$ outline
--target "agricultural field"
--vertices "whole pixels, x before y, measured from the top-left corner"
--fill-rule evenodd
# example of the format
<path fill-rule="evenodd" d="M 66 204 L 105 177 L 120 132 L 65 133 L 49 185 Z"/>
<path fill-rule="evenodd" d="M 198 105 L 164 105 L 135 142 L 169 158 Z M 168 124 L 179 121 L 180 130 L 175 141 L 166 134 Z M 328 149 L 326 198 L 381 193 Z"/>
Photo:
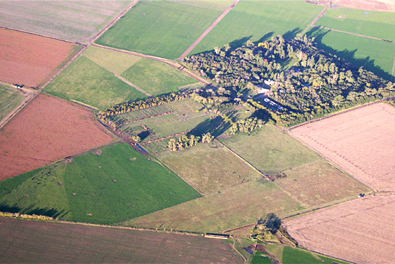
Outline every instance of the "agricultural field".
<path fill-rule="evenodd" d="M 395 34 L 393 30 L 395 26 L 395 14 L 391 12 L 368 11 L 345 8 L 335 8 L 333 9 L 329 8 L 325 13 L 316 23 L 316 25 L 349 32 L 378 38 L 388 40 L 395 41 Z"/>
<path fill-rule="evenodd" d="M 0 223 L 2 227 L 0 235 L 2 248 L 0 250 L 0 262 L 22 263 L 34 261 L 38 263 L 46 262 L 55 263 L 92 263 L 127 263 L 132 261 L 138 263 L 235 263 L 241 263 L 243 259 L 232 249 L 231 244 L 223 241 L 195 236 L 144 231 L 78 225 L 59 223 L 48 223 L 33 221 L 26 221 L 8 218 L 0 218 Z"/>
<path fill-rule="evenodd" d="M 211 50 L 216 46 L 221 47 L 225 44 L 229 44 L 233 47 L 237 47 L 242 45 L 248 40 L 255 42 L 265 41 L 269 39 L 273 36 L 281 35 L 285 34 L 284 38 L 291 38 L 305 29 L 322 10 L 323 6 L 309 4 L 301 0 L 297 1 L 240 1 L 224 18 L 199 44 L 189 55 Z"/>
<path fill-rule="evenodd" d="M 221 138 L 220 142 L 239 155 L 263 173 L 266 174 L 275 174 L 318 159 L 320 158 L 313 152 L 291 137 L 277 128 L 271 125 L 265 125 L 260 131 L 252 133 L 249 135 L 245 133 L 239 133 L 234 136 L 227 138 Z"/>
<path fill-rule="evenodd" d="M 351 35 L 343 33 L 314 28 L 308 32 L 309 35 L 316 38 L 317 46 L 318 47 L 330 53 L 335 54 L 358 67 L 362 66 L 366 69 L 381 77 L 391 80 L 392 76 L 392 71 L 395 55 L 395 45 L 392 43 Z"/>
<path fill-rule="evenodd" d="M 285 220 L 284 223 L 290 235 L 298 241 L 300 245 L 308 249 L 356 263 L 392 263 L 395 257 L 395 246 L 393 242 L 395 238 L 394 231 L 394 222 L 395 214 L 393 209 L 395 205 L 395 196 L 392 192 L 391 194 L 379 194 L 343 203 L 336 206 L 315 211 L 305 215 Z"/>
<path fill-rule="evenodd" d="M 215 142 L 212 144 L 199 144 L 195 147 L 176 152 L 164 152 L 157 156 L 162 162 L 194 188 L 202 195 L 206 195 L 239 185 L 247 181 L 258 180 L 263 176 L 220 144 Z"/>
<path fill-rule="evenodd" d="M 65 157 L 77 154 L 83 151 L 109 143 L 115 139 L 115 137 L 102 129 L 93 119 L 93 115 L 87 110 L 65 101 L 42 93 L 31 102 L 13 119 L 4 127 L 0 131 L 0 166 L 2 169 L 0 172 L 0 179 L 5 179 L 43 166 Z"/>
<path fill-rule="evenodd" d="M 121 80 L 105 69 L 93 62 L 85 56 L 81 56 L 68 67 L 47 86 L 45 87 L 44 91 L 51 94 L 67 100 L 75 100 L 99 109 L 104 109 L 125 101 L 132 100 L 142 99 L 146 97 L 145 95 Z"/>
<path fill-rule="evenodd" d="M 91 40 L 111 19 L 120 13 L 128 5 L 129 1 L 118 0 L 108 2 L 94 1 L 54 1 L 50 2 L 46 1 L 2 1 L 2 7 L 0 11 L 0 25 L 2 26 L 43 35 L 72 41 L 87 42 Z"/>
<path fill-rule="evenodd" d="M 395 108 L 388 104 L 379 103 L 346 112 L 326 119 L 301 126 L 291 130 L 291 134 L 337 164 L 353 176 L 375 190 L 384 191 L 394 191 L 395 185 L 393 178 L 395 171 L 395 128 L 394 124 Z"/>
<path fill-rule="evenodd" d="M 0 182 L 0 189 L 3 189 L 0 203 L 2 208 L 25 213 L 43 212 L 47 215 L 65 220 L 105 224 L 112 224 L 149 213 L 200 197 L 200 195 L 172 172 L 150 156 L 144 156 L 125 143 L 106 147 L 84 155 L 66 159 L 30 173 L 26 176 L 22 175 L 8 180 Z M 18 180 L 20 176 L 23 180 Z"/>
<path fill-rule="evenodd" d="M 0 84 L 0 121 L 10 112 L 16 107 L 23 101 L 24 97 L 23 93 L 15 88 Z"/>
<path fill-rule="evenodd" d="M 180 56 L 220 15 L 227 7 L 226 2 L 231 6 L 231 1 L 204 1 L 197 3 L 193 1 L 143 1 L 138 3 L 127 13 L 111 28 L 96 41 L 99 44 L 138 52 L 170 59 L 174 59 Z"/>
<path fill-rule="evenodd" d="M 9 83 L 15 83 L 31 87 L 37 87 L 44 83 L 49 78 L 79 50 L 81 49 L 81 46 L 53 39 L 1 28 L 0 29 L 0 80 Z"/>

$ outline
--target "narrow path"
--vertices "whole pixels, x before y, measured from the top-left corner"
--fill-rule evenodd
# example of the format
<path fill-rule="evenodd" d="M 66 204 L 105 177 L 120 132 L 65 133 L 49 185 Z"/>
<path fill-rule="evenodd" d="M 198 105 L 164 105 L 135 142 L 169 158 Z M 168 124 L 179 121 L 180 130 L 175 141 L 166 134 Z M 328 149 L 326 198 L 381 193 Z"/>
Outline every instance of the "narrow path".
<path fill-rule="evenodd" d="M 308 25 L 307 26 L 301 33 L 303 35 L 312 27 L 314 27 L 314 25 L 318 20 L 321 16 L 322 17 L 327 10 L 328 8 L 328 6 L 325 6 L 323 10 L 314 18 L 312 22 Z"/>
<path fill-rule="evenodd" d="M 195 42 L 176 60 L 181 60 L 189 54 L 201 41 L 220 21 L 224 18 L 239 1 L 240 0 L 235 0 L 232 4 L 232 5 L 227 8 L 213 23 L 209 26 Z"/>
<path fill-rule="evenodd" d="M 139 91 L 149 97 L 152 96 L 151 94 L 145 91 L 129 81 L 121 76 L 114 74 L 115 78 L 116 77 L 125 83 Z"/>

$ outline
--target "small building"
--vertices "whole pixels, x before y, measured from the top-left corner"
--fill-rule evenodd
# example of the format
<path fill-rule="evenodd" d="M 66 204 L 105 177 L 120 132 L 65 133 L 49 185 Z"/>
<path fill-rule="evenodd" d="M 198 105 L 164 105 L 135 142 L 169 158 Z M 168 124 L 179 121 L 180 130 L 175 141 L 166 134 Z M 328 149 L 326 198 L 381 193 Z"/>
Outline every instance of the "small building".
<path fill-rule="evenodd" d="M 229 239 L 230 237 L 230 235 L 226 234 L 211 233 L 207 233 L 206 232 L 205 237 L 209 238 L 220 239 Z"/>

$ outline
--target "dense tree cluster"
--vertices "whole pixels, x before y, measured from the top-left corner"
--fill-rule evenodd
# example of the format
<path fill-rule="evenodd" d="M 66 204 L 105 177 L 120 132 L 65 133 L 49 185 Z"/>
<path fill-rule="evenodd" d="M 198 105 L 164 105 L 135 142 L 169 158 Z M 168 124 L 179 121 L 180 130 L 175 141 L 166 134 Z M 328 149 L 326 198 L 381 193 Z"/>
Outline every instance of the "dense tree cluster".
<path fill-rule="evenodd" d="M 203 143 L 210 143 L 214 138 L 210 133 L 206 133 L 201 136 L 201 137 L 190 134 L 189 136 L 185 135 L 183 135 L 177 139 L 173 138 L 168 142 L 168 150 L 171 151 L 176 151 L 195 146 L 200 142 Z"/>
<path fill-rule="evenodd" d="M 272 107 L 268 104 L 251 105 L 257 108 L 264 107 L 275 115 L 274 118 L 280 119 L 285 126 L 305 121 L 315 117 L 322 116 L 336 110 L 387 97 L 395 94 L 395 88 L 393 83 L 385 80 L 366 70 L 362 67 L 358 68 L 334 55 L 327 53 L 313 45 L 314 40 L 298 34 L 294 39 L 285 40 L 280 36 L 274 37 L 269 41 L 259 43 L 255 46 L 251 41 L 245 46 L 231 50 L 227 45 L 222 49 L 217 48 L 212 52 L 192 56 L 184 59 L 184 63 L 187 67 L 208 77 L 216 84 L 227 89 L 231 94 L 239 97 L 249 90 L 257 90 L 270 83 L 269 99 L 282 107 Z"/>
<path fill-rule="evenodd" d="M 258 128 L 262 128 L 263 124 L 263 122 L 262 120 L 255 117 L 254 118 L 250 118 L 239 120 L 233 123 L 231 127 L 229 128 L 228 133 L 230 134 L 234 134 L 238 132 L 245 132 L 243 133 L 251 132 Z"/>

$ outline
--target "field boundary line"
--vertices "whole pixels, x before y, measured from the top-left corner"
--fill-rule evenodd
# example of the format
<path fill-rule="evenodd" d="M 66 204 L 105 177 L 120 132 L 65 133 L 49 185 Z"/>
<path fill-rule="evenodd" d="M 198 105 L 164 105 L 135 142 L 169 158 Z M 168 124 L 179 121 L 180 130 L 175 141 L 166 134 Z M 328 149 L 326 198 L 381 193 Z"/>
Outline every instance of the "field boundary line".
<path fill-rule="evenodd" d="M 187 48 L 187 50 L 182 53 L 182 55 L 176 60 L 181 60 L 189 54 L 211 31 L 234 7 L 239 1 L 240 0 L 234 0 L 234 1 L 231 6 L 228 7 L 212 24 L 195 40 L 191 46 Z"/>
<path fill-rule="evenodd" d="M 327 10 L 328 8 L 327 4 L 322 11 L 314 18 L 312 22 L 308 25 L 307 26 L 307 27 L 300 33 L 304 35 L 307 31 L 310 28 L 314 27 L 316 22 L 322 17 Z"/>
<path fill-rule="evenodd" d="M 247 262 L 247 259 L 235 248 L 235 244 L 236 240 L 234 240 L 232 246 L 235 251 L 243 258 L 244 262 L 244 264 L 248 263 Z"/>
<path fill-rule="evenodd" d="M 152 95 L 131 82 L 119 75 L 115 74 L 114 75 L 114 76 L 123 82 L 127 84 L 137 90 L 149 97 L 153 96 Z"/>
<path fill-rule="evenodd" d="M 349 32 L 341 30 L 335 29 L 330 28 L 322 26 L 313 26 L 322 29 L 323 29 L 336 32 L 352 35 L 365 38 L 381 41 L 387 42 L 393 44 L 395 44 L 395 42 L 390 40 L 380 39 L 382 38 L 373 37 L 365 35 Z"/>

